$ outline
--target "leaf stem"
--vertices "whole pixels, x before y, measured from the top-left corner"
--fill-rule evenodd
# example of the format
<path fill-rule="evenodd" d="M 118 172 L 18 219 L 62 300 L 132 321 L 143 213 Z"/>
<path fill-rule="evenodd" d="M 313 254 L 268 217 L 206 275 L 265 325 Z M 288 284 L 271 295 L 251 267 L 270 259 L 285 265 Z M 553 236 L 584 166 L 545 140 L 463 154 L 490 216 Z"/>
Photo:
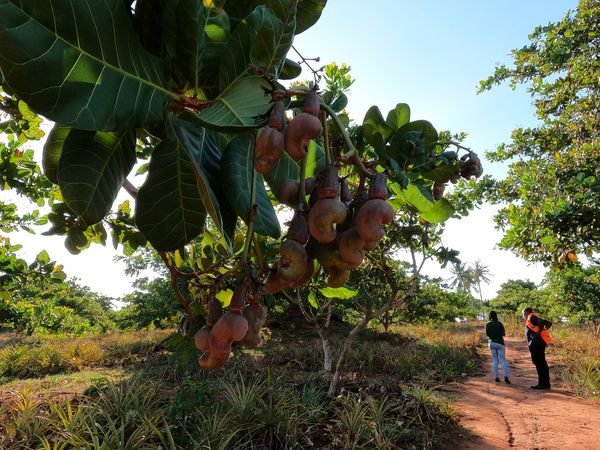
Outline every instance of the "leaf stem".
<path fill-rule="evenodd" d="M 256 186 L 257 172 L 253 165 L 251 193 L 251 205 L 248 214 L 247 230 L 241 262 L 242 265 L 247 265 L 249 251 L 252 241 L 253 232 L 254 224 L 254 220 L 258 212 L 257 210 L 256 199 Z"/>
<path fill-rule="evenodd" d="M 358 151 L 352 142 L 346 129 L 336 113 L 330 106 L 321 102 L 321 106 L 334 121 L 338 127 L 347 146 L 350 149 L 339 158 L 344 163 L 351 161 L 356 167 L 360 173 L 366 176 L 372 176 L 373 172 L 365 167 L 358 154 Z"/>
<path fill-rule="evenodd" d="M 303 211 L 305 206 L 305 194 L 306 196 L 305 188 L 305 184 L 307 164 L 307 157 L 303 157 L 300 169 L 300 175 L 298 191 L 297 208 L 299 211 Z"/>

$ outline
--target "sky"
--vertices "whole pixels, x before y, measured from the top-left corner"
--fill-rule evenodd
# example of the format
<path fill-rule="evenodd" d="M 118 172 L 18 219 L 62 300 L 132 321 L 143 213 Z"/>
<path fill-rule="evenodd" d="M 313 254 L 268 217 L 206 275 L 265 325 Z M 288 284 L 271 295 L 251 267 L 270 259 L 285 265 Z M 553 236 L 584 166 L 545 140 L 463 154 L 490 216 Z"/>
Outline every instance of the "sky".
<path fill-rule="evenodd" d="M 320 63 L 312 63 L 315 67 L 333 62 L 348 64 L 355 82 L 350 89 L 347 110 L 352 119 L 360 124 L 369 107 L 376 104 L 384 115 L 398 103 L 408 103 L 411 108 L 411 120 L 427 119 L 439 130 L 469 133 L 465 145 L 482 157 L 484 172 L 500 179 L 506 172 L 506 166 L 487 162 L 484 153 L 509 140 L 511 131 L 516 127 L 536 125 L 535 112 L 527 90 L 521 87 L 514 91 L 503 85 L 477 96 L 476 89 L 480 80 L 487 78 L 498 64 L 511 64 L 510 51 L 528 44 L 527 36 L 537 26 L 560 20 L 568 10 L 576 8 L 576 0 L 422 0 L 418 1 L 384 0 L 374 3 L 352 0 L 330 0 L 317 24 L 294 39 L 294 47 L 306 58 L 320 57 Z M 503 234 L 495 229 L 492 218 L 498 208 L 487 205 L 475 211 L 467 219 L 447 221 L 443 245 L 459 250 L 463 262 L 472 263 L 479 260 L 489 268 L 492 282 L 482 286 L 483 298 L 492 299 L 503 282 L 512 279 L 527 279 L 540 283 L 546 270 L 538 265 L 530 265 L 508 252 L 496 247 Z M 63 265 L 68 277 L 75 277 L 96 291 L 114 298 L 132 291 L 130 278 L 124 276 L 124 264 L 112 261 L 117 252 L 108 243 L 106 248 L 95 245 L 75 257 L 64 249 L 62 237 L 11 233 L 11 241 L 25 246 L 19 254 L 29 260 L 45 248 L 52 258 Z M 450 273 L 431 262 L 424 267 L 424 274 L 448 278 Z M 138 187 L 144 180 L 131 174 L 128 179 Z M 300 79 L 307 79 L 311 74 L 305 69 Z M 126 194 L 120 194 L 117 203 L 127 198 Z M 298 59 L 292 49 L 288 57 Z"/>

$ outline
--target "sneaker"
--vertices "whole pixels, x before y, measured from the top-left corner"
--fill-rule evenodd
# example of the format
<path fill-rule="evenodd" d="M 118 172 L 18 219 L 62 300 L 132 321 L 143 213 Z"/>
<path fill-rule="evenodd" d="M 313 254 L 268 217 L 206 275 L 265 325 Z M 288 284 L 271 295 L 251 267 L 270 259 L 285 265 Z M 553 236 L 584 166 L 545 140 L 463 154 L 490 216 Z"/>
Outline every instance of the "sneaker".
<path fill-rule="evenodd" d="M 500 382 L 500 378 L 495 378 L 495 382 Z"/>
<path fill-rule="evenodd" d="M 551 389 L 550 385 L 543 385 L 537 384 L 539 385 L 531 386 L 531 389 L 542 390 L 547 390 Z"/>
<path fill-rule="evenodd" d="M 511 384 L 511 383 L 508 377 L 504 377 L 504 380 L 506 384 Z"/>

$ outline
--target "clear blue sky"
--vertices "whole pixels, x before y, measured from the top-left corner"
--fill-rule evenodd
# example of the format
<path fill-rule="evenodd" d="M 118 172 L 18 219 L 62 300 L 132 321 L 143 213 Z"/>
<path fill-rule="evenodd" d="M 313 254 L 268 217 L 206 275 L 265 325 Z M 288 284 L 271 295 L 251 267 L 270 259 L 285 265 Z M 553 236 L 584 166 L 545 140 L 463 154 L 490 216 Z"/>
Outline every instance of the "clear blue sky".
<path fill-rule="evenodd" d="M 575 0 L 438 0 L 365 2 L 354 0 L 329 0 L 321 19 L 316 25 L 296 38 L 294 45 L 306 57 L 321 57 L 321 65 L 334 61 L 351 66 L 355 83 L 350 90 L 348 110 L 354 120 L 360 123 L 370 105 L 378 105 L 384 114 L 399 102 L 409 103 L 413 119 L 428 119 L 439 130 L 464 131 L 470 134 L 465 144 L 481 155 L 508 139 L 513 128 L 536 123 L 530 97 L 523 88 L 514 92 L 507 87 L 499 87 L 487 93 L 476 95 L 477 82 L 491 74 L 498 63 L 508 63 L 510 50 L 527 44 L 527 36 L 536 26 L 561 19 L 568 9 L 576 8 Z M 478 259 L 490 267 L 493 277 L 491 285 L 483 287 L 484 298 L 492 298 L 502 282 L 512 278 L 528 278 L 539 283 L 544 272 L 540 267 L 528 266 L 507 252 L 493 249 L 500 236 L 491 223 L 492 208 L 487 207 L 463 221 L 449 221 L 444 243 L 461 251 L 462 261 L 473 262 Z M 115 253 L 110 246 L 104 248 L 95 246 L 78 256 L 68 255 L 62 244 L 62 238 L 19 234 L 10 238 L 26 245 L 23 255 L 29 259 L 45 247 L 54 259 L 64 264 L 68 275 L 77 277 L 96 291 L 117 297 L 131 290 L 130 281 L 123 274 L 123 266 L 111 261 Z M 486 163 L 484 169 L 491 174 L 499 177 L 505 172 L 503 166 Z M 447 276 L 434 265 L 426 266 L 426 274 Z M 139 186 L 142 180 L 130 174 L 129 180 Z M 295 60 L 296 54 L 291 50 L 290 57 Z M 305 71 L 302 78 L 310 75 Z"/>

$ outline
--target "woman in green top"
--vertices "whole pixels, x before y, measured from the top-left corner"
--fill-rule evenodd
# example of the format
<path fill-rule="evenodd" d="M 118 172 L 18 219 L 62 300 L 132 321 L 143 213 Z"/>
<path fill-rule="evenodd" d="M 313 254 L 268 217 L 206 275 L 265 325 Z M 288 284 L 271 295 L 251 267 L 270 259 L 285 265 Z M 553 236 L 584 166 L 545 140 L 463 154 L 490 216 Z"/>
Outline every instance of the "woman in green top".
<path fill-rule="evenodd" d="M 505 355 L 505 346 L 504 342 L 505 330 L 503 324 L 498 319 L 496 311 L 490 311 L 489 317 L 490 321 L 486 325 L 486 334 L 489 340 L 489 346 L 492 356 L 492 364 L 496 382 L 500 382 L 498 367 L 500 361 L 502 365 L 502 370 L 504 377 L 504 381 L 510 385 L 510 381 L 508 377 L 508 367 Z"/>

